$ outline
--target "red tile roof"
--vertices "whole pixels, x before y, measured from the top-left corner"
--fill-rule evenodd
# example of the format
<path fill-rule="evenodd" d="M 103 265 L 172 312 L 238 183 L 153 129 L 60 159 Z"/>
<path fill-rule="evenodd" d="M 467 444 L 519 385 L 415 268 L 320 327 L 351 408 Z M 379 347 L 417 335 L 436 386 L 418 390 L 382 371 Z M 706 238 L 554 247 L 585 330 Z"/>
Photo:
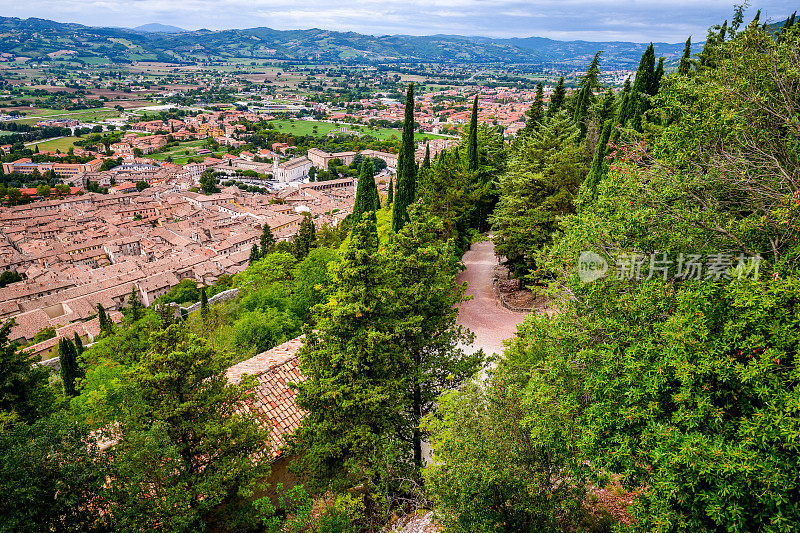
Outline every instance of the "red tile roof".
<path fill-rule="evenodd" d="M 305 414 L 295 403 L 296 392 L 288 384 L 301 382 L 305 379 L 300 372 L 297 353 L 303 342 L 302 337 L 298 337 L 231 367 L 227 373 L 228 380 L 237 384 L 245 374 L 254 375 L 257 381 L 254 399 L 246 405 L 247 410 L 259 414 L 264 424 L 271 428 L 272 457 L 277 458 L 283 452 L 279 449 L 286 443 L 286 437 L 296 430 Z"/>

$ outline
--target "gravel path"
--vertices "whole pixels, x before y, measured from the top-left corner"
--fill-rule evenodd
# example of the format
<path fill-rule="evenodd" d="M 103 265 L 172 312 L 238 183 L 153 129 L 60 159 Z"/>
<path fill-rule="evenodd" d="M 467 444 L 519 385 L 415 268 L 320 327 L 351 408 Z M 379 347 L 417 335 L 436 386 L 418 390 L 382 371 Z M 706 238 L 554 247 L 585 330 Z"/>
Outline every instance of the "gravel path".
<path fill-rule="evenodd" d="M 476 335 L 474 344 L 472 346 L 475 350 L 483 348 L 487 355 L 494 353 L 501 354 L 503 350 L 503 341 L 514 336 L 516 332 L 516 326 L 524 320 L 525 313 L 513 312 L 501 306 L 494 295 L 492 284 L 494 269 L 498 263 L 494 250 L 494 243 L 488 240 L 473 245 L 462 258 L 467 270 L 460 273 L 458 278 L 460 282 L 466 281 L 468 285 L 466 294 L 475 297 L 461 306 L 458 320 L 459 324 L 466 326 Z"/>

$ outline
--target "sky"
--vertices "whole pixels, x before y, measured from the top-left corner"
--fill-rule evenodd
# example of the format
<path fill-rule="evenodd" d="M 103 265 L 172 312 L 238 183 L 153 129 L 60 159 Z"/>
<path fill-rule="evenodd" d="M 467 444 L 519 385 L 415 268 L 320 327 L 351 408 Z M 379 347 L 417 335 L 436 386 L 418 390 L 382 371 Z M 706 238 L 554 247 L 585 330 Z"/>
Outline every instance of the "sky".
<path fill-rule="evenodd" d="M 734 0 L 363 0 L 25 0 L 0 0 L 0 16 L 23 18 L 35 17 L 94 26 L 115 26 L 130 27 L 153 22 L 172 25 L 191 30 L 205 28 L 212 30 L 264 26 L 276 29 L 297 29 L 318 28 L 378 35 L 393 34 L 427 35 L 438 34 L 478 35 L 493 37 L 521 37 L 538 36 L 561 40 L 660 42 L 683 42 L 689 34 L 695 41 L 704 40 L 708 27 L 731 17 Z M 756 6 L 762 9 L 762 19 L 783 20 L 790 12 L 788 0 L 761 0 Z M 749 8 L 747 22 L 754 16 L 755 9 Z M 790 9 L 800 7 L 800 1 Z"/>

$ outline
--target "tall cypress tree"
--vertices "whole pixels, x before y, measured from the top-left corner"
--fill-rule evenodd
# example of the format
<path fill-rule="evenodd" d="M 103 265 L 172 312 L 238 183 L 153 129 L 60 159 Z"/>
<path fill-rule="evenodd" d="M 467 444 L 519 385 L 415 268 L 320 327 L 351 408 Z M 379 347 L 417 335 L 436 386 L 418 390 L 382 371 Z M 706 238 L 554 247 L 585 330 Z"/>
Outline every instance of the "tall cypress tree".
<path fill-rule="evenodd" d="M 566 94 L 566 90 L 564 84 L 564 78 L 562 75 L 557 84 L 551 97 L 547 112 L 547 117 L 551 117 L 557 113 L 563 106 Z"/>
<path fill-rule="evenodd" d="M 388 192 L 387 203 L 388 205 L 392 205 L 394 197 L 394 185 L 393 180 L 391 177 L 390 180 L 388 187 Z"/>
<path fill-rule="evenodd" d="M 599 79 L 600 71 L 599 66 L 600 56 L 602 52 L 598 51 L 594 57 L 581 81 L 581 89 L 574 102 L 573 115 L 573 120 L 579 125 L 582 138 L 586 132 L 586 127 L 584 120 L 594 100 L 594 90 L 599 87 Z"/>
<path fill-rule="evenodd" d="M 652 96 L 656 95 L 659 91 L 661 80 L 664 74 L 664 57 L 660 57 L 654 72 L 648 92 Z"/>
<path fill-rule="evenodd" d="M 355 201 L 351 218 L 353 224 L 356 224 L 362 217 L 365 212 L 370 211 L 377 211 L 380 207 L 378 193 L 374 178 L 374 168 L 370 160 L 364 160 L 361 165 L 360 174 L 357 187 Z"/>
<path fill-rule="evenodd" d="M 625 126 L 628 118 L 629 102 L 631 91 L 631 85 L 630 78 L 627 78 L 624 84 L 623 90 L 620 99 L 620 103 L 618 107 L 617 112 L 612 129 L 612 138 L 615 142 L 618 140 L 621 132 L 619 126 Z"/>
<path fill-rule="evenodd" d="M 438 398 L 442 393 L 456 387 L 482 367 L 482 354 L 467 354 L 459 347 L 469 344 L 471 333 L 457 324 L 458 306 L 463 300 L 463 290 L 457 282 L 458 268 L 452 261 L 453 247 L 439 237 L 444 229 L 437 217 L 415 216 L 387 246 L 388 265 L 386 278 L 395 302 L 393 324 L 399 344 L 407 356 L 408 364 L 404 372 L 406 414 L 399 429 L 401 442 L 411 441 L 414 463 L 417 468 L 423 467 L 422 440 L 419 425 L 422 415 L 432 411 Z"/>
<path fill-rule="evenodd" d="M 82 378 L 82 373 L 77 361 L 77 355 L 75 347 L 70 339 L 62 337 L 59 341 L 59 354 L 60 372 L 65 396 L 69 398 L 76 396 L 77 394 L 75 383 L 77 379 Z"/>
<path fill-rule="evenodd" d="M 306 212 L 304 213 L 300 228 L 294 239 L 294 254 L 297 259 L 301 260 L 305 258 L 313 247 L 316 240 L 316 232 L 314 224 L 310 214 Z"/>
<path fill-rule="evenodd" d="M 424 169 L 430 169 L 431 167 L 430 149 L 429 144 L 426 143 L 425 155 L 422 164 L 421 168 Z"/>
<path fill-rule="evenodd" d="M 398 158 L 397 186 L 392 217 L 392 227 L 395 232 L 399 232 L 408 219 L 407 207 L 415 201 L 416 193 L 416 171 L 414 143 L 414 83 L 408 85 L 405 106 L 405 114 L 402 135 L 401 146 Z"/>
<path fill-rule="evenodd" d="M 689 71 L 691 66 L 691 35 L 686 41 L 682 57 L 677 70 L 678 74 L 682 75 L 686 75 Z"/>
<path fill-rule="evenodd" d="M 642 132 L 642 115 L 646 112 L 649 107 L 648 101 L 645 95 L 650 94 L 655 82 L 655 57 L 653 44 L 650 43 L 643 54 L 637 69 L 636 78 L 634 82 L 626 113 L 632 122 L 632 127 L 637 131 Z"/>
<path fill-rule="evenodd" d="M 474 99 L 471 117 L 469 125 L 467 144 L 467 159 L 468 169 L 472 171 L 477 171 L 479 165 L 478 160 L 478 143 L 477 139 L 478 113 L 478 96 L 477 93 Z"/>
<path fill-rule="evenodd" d="M 778 43 L 782 43 L 786 38 L 789 31 L 795 23 L 796 17 L 796 11 L 790 16 L 788 16 L 786 20 L 782 26 L 778 34 L 777 41 Z"/>
<path fill-rule="evenodd" d="M 597 118 L 600 124 L 604 124 L 607 119 L 611 118 L 614 110 L 614 106 L 616 98 L 611 87 L 606 92 L 602 101 L 599 106 Z"/>
<path fill-rule="evenodd" d="M 597 144 L 590 171 L 584 182 L 585 195 L 594 198 L 597 190 L 597 186 L 602 178 L 604 171 L 604 162 L 607 151 L 607 147 L 611 134 L 614 120 L 608 118 L 605 122 L 602 132 Z"/>
<path fill-rule="evenodd" d="M 258 261 L 260 258 L 260 254 L 258 245 L 254 243 L 251 248 L 249 259 L 249 262 L 252 263 Z"/>
<path fill-rule="evenodd" d="M 386 468 L 403 468 L 405 461 L 387 457 L 388 446 L 397 430 L 403 423 L 404 383 L 408 369 L 407 359 L 397 346 L 391 311 L 396 300 L 387 288 L 388 278 L 385 258 L 378 251 L 378 238 L 374 213 L 368 213 L 354 226 L 350 242 L 332 273 L 332 294 L 326 303 L 315 307 L 315 328 L 307 333 L 298 356 L 305 381 L 298 384 L 297 405 L 307 413 L 293 437 L 290 453 L 296 457 L 297 467 L 307 474 L 312 487 L 326 487 L 334 480 L 347 487 L 364 483 L 368 492 L 377 492 L 388 482 Z M 399 189 L 395 203 L 400 200 Z"/>
<path fill-rule="evenodd" d="M 97 306 L 99 326 L 102 334 L 106 334 L 109 335 L 113 334 L 114 326 L 112 320 L 108 316 L 102 304 L 98 303 Z"/>
<path fill-rule="evenodd" d="M 261 249 L 260 252 L 261 257 L 265 256 L 271 251 L 275 244 L 275 239 L 271 231 L 269 224 L 265 223 L 263 227 L 262 234 L 260 240 Z"/>
<path fill-rule="evenodd" d="M 82 342 L 79 335 L 78 336 L 78 331 L 74 332 L 73 341 L 76 351 L 77 355 L 79 356 L 83 353 L 84 349 Z"/>
<path fill-rule="evenodd" d="M 529 133 L 537 128 L 543 119 L 544 115 L 543 88 L 543 84 L 538 82 L 534 102 L 527 113 L 528 117 L 523 130 L 524 133 Z"/>
<path fill-rule="evenodd" d="M 209 304 L 206 289 L 205 287 L 201 287 L 200 296 L 200 307 L 201 319 L 205 322 L 207 321 L 209 313 Z"/>
<path fill-rule="evenodd" d="M 133 323 L 143 317 L 144 304 L 143 305 L 138 292 L 133 285 L 127 301 L 126 315 Z"/>

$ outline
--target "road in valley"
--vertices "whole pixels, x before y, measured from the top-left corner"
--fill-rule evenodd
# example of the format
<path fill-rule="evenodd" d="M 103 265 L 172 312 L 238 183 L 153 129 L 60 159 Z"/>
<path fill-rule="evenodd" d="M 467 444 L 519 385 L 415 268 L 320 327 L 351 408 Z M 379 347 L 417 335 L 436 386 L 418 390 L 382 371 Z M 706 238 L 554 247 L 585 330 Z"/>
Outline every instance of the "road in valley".
<path fill-rule="evenodd" d="M 494 250 L 494 243 L 490 240 L 473 244 L 462 258 L 467 270 L 460 273 L 458 278 L 459 282 L 468 282 L 467 293 L 474 298 L 462 304 L 459 312 L 458 323 L 469 328 L 475 335 L 474 350 L 482 348 L 488 356 L 493 353 L 502 354 L 504 340 L 515 336 L 517 324 L 523 321 L 525 313 L 511 311 L 503 307 L 495 297 L 492 282 L 494 270 L 498 263 Z"/>

